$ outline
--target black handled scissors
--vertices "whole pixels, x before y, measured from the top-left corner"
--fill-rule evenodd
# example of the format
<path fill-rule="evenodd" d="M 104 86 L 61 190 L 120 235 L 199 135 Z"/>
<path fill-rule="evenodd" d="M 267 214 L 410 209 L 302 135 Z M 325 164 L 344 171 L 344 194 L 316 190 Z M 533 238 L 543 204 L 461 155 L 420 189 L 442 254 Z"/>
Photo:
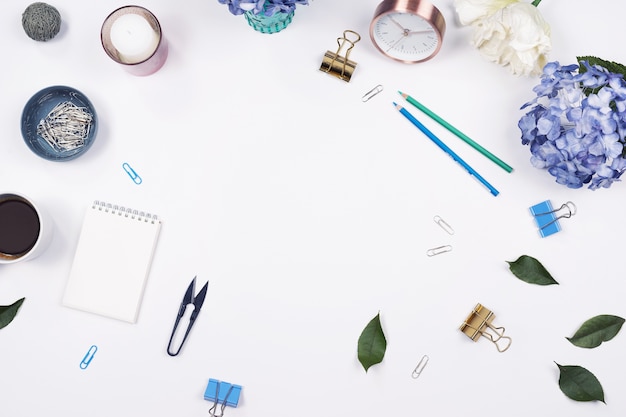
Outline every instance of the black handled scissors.
<path fill-rule="evenodd" d="M 170 356 L 174 356 L 178 355 L 197 317 L 204 302 L 209 283 L 208 280 L 196 296 L 195 294 L 195 287 L 196 277 L 194 277 L 188 287 L 182 300 L 167 348 L 167 352 Z M 194 304 L 194 309 L 190 316 L 189 323 L 182 341 L 178 349 L 174 352 L 171 351 L 171 347 L 173 339 L 180 321 L 186 311 L 186 307 L 191 304 Z"/>

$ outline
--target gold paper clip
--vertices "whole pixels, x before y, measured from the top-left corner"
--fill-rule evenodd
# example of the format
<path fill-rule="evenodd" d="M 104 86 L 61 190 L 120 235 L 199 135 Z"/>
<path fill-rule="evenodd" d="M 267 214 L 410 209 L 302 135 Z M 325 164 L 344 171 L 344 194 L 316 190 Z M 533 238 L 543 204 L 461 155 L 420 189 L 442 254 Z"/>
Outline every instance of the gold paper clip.
<path fill-rule="evenodd" d="M 338 48 L 336 52 L 327 51 L 324 56 L 320 68 L 321 71 L 328 73 L 344 81 L 349 82 L 356 67 L 357 63 L 348 59 L 351 51 L 357 42 L 361 39 L 359 34 L 351 30 L 345 30 L 342 37 L 337 38 Z M 355 40 L 348 39 L 347 34 L 352 34 L 356 36 Z M 343 56 L 339 54 L 345 47 L 345 55 Z"/>
<path fill-rule="evenodd" d="M 509 336 L 504 336 L 505 328 L 503 327 L 495 327 L 491 324 L 495 317 L 494 313 L 480 304 L 479 302 L 460 327 L 461 331 L 474 341 L 477 341 L 480 336 L 484 336 L 485 337 L 495 344 L 499 352 L 504 352 L 510 347 L 512 340 Z M 506 345 L 502 347 L 497 343 L 503 339 Z M 488 331 L 488 328 L 492 330 L 493 334 Z"/>

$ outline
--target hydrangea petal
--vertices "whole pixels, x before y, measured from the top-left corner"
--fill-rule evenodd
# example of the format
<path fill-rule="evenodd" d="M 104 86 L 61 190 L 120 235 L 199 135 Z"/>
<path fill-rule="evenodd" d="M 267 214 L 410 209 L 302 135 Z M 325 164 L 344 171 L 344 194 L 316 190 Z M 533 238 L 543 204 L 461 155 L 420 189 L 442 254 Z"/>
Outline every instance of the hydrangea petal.
<path fill-rule="evenodd" d="M 577 65 L 561 66 L 557 61 L 545 64 L 539 85 L 532 89 L 538 97 L 523 106 L 529 111 L 519 120 L 518 126 L 522 133 L 522 144 L 530 146 L 532 166 L 546 170 L 555 178 L 556 182 L 571 188 L 580 188 L 587 183 L 589 189 L 609 188 L 614 182 L 620 181 L 621 176 L 626 169 L 626 161 L 624 157 L 626 137 L 626 82 L 621 74 L 614 74 L 599 66 L 592 66 L 582 63 L 589 71 L 579 74 Z M 582 94 L 580 83 L 594 91 L 586 96 Z"/>

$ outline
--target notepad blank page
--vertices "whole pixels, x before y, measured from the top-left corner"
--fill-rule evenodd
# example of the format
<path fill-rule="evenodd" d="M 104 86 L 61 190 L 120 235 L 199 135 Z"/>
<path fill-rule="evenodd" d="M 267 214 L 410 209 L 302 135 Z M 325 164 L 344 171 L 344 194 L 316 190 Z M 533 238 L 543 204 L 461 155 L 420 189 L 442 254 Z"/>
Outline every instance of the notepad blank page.
<path fill-rule="evenodd" d="M 63 304 L 69 307 L 129 322 L 136 322 L 160 227 L 160 221 L 142 218 L 133 218 L 94 207 L 88 209 L 83 224 L 64 297 Z"/>

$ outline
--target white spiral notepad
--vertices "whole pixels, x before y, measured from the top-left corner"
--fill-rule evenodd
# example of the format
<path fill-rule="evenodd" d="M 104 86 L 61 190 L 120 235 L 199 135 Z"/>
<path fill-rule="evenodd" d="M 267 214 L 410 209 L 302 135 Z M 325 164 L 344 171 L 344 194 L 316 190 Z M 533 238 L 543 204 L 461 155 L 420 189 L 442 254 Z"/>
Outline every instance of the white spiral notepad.
<path fill-rule="evenodd" d="M 135 210 L 96 201 L 87 209 L 83 222 L 81 231 L 63 299 L 64 306 L 117 319 L 132 323 L 136 323 L 158 237 L 161 223 L 157 216 Z"/>

